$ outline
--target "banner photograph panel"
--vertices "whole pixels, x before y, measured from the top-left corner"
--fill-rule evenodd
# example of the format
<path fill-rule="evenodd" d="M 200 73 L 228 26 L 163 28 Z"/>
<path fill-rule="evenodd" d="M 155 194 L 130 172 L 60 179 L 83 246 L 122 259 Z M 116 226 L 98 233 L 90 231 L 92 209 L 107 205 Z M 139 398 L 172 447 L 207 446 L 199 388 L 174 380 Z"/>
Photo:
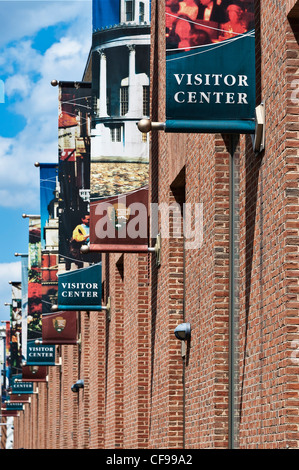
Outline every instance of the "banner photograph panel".
<path fill-rule="evenodd" d="M 16 282 L 12 282 L 12 302 L 10 308 L 10 353 L 9 358 L 10 360 L 11 374 L 14 375 L 21 371 L 22 355 L 22 296 L 21 283 Z"/>
<path fill-rule="evenodd" d="M 28 321 L 27 332 L 27 339 L 29 340 L 41 337 L 41 327 L 42 305 L 42 286 L 41 281 L 42 277 L 41 270 L 41 224 L 40 219 L 30 218 L 29 221 L 29 244 L 28 267 L 28 310 L 27 317 Z"/>
<path fill-rule="evenodd" d="M 60 188 L 59 199 L 59 270 L 68 270 L 82 268 L 85 262 L 90 263 L 95 262 L 99 257 L 88 255 L 83 258 L 79 248 L 88 243 L 89 233 L 89 211 L 90 189 L 90 122 L 91 100 L 91 84 L 82 82 L 61 82 L 59 86 L 59 181 Z"/>
<path fill-rule="evenodd" d="M 40 194 L 41 216 L 41 237 L 42 253 L 41 257 L 42 269 L 42 314 L 51 312 L 51 306 L 57 303 L 58 281 L 57 277 L 58 267 L 58 208 L 59 202 L 58 179 L 58 164 L 40 164 Z"/>
<path fill-rule="evenodd" d="M 255 120 L 255 47 L 254 0 L 193 0 L 186 2 L 181 2 L 174 0 L 166 0 L 166 130 L 168 120 L 187 121 L 198 120 L 205 122 L 222 120 L 225 132 L 225 121 L 236 120 Z M 203 128 L 208 132 L 208 124 Z"/>
<path fill-rule="evenodd" d="M 103 252 L 107 252 L 111 251 L 118 252 L 147 252 L 148 246 L 148 187 L 143 188 L 117 196 L 102 199 L 96 203 L 91 202 L 91 222 L 90 245 L 91 249 L 99 249 Z"/>
<path fill-rule="evenodd" d="M 43 316 L 42 327 L 42 340 L 43 344 L 76 344 L 77 340 L 77 316 L 76 311 L 70 311 L 66 312 L 62 311 L 56 314 L 47 315 Z"/>
<path fill-rule="evenodd" d="M 93 2 L 92 75 L 92 105 L 91 160 L 90 169 L 91 173 L 90 194 L 91 207 L 90 230 L 90 251 L 101 251 L 104 244 L 106 251 L 131 251 L 133 244 L 140 250 L 149 243 L 138 237 L 131 241 L 127 235 L 119 244 L 120 233 L 116 231 L 107 244 L 104 232 L 99 234 L 100 219 L 96 207 L 98 203 L 110 203 L 112 198 L 123 196 L 130 198 L 132 193 L 142 195 L 141 204 L 144 200 L 143 188 L 147 191 L 149 179 L 149 141 L 148 134 L 140 132 L 137 126 L 140 119 L 149 117 L 150 89 L 150 1 L 138 2 L 123 2 L 98 0 Z M 114 12 L 113 22 L 106 23 L 110 11 Z M 126 222 L 124 217 L 121 225 Z M 119 207 L 115 212 L 120 212 Z"/>

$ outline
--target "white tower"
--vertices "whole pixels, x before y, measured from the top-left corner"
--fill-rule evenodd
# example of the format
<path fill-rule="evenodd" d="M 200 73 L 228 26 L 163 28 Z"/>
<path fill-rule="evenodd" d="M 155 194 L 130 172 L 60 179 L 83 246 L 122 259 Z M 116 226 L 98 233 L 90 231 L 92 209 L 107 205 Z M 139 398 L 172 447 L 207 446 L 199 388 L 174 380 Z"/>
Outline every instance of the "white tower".
<path fill-rule="evenodd" d="M 120 0 L 119 9 L 119 23 L 101 28 L 93 33 L 92 60 L 93 120 L 91 135 L 91 162 L 147 162 L 149 150 L 147 134 L 141 134 L 137 127 L 137 123 L 141 118 L 149 116 L 149 79 L 150 29 L 150 0 Z"/>

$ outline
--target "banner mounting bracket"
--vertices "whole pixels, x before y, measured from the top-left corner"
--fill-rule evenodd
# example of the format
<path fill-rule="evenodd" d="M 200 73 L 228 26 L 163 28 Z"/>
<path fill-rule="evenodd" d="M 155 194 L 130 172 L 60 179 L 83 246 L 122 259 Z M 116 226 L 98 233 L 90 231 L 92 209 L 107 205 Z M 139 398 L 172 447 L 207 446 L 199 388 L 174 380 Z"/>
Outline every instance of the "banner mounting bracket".
<path fill-rule="evenodd" d="M 261 104 L 255 108 L 255 133 L 253 137 L 253 141 L 254 149 L 255 153 L 258 154 L 260 153 L 264 150 L 265 146 L 265 109 L 264 102 L 261 102 Z"/>
<path fill-rule="evenodd" d="M 151 131 L 152 130 L 165 130 L 165 123 L 163 122 L 153 122 L 149 119 L 144 118 L 139 121 L 137 125 L 140 132 L 145 133 L 147 133 Z"/>
<path fill-rule="evenodd" d="M 148 251 L 156 254 L 156 265 L 158 268 L 161 264 L 161 236 L 159 233 L 156 238 L 156 242 L 154 247 L 148 247 Z"/>
<path fill-rule="evenodd" d="M 108 297 L 107 305 L 106 306 L 102 306 L 102 310 L 105 310 L 107 313 L 107 318 L 109 322 L 111 319 L 111 314 L 110 316 L 111 310 L 111 299 L 112 298 Z"/>

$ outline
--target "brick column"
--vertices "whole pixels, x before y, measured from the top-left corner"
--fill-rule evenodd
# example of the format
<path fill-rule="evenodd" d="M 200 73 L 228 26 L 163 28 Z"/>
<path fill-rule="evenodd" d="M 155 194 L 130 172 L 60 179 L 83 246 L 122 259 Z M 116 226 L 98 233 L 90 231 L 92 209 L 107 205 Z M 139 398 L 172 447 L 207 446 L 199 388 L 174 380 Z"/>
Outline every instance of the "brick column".
<path fill-rule="evenodd" d="M 123 372 L 124 362 L 124 277 L 123 256 L 118 254 L 111 254 L 109 257 L 109 270 L 107 274 L 106 280 L 109 286 L 109 294 L 111 298 L 111 305 L 110 320 L 106 319 L 106 330 L 107 334 L 106 339 L 106 361 L 105 378 L 107 390 L 106 399 L 105 439 L 105 448 L 123 448 L 124 428 L 123 415 L 124 401 L 124 374 Z"/>
<path fill-rule="evenodd" d="M 147 448 L 148 442 L 148 387 L 150 370 L 149 363 L 149 354 L 150 334 L 148 304 L 148 254 L 124 254 L 124 294 L 125 298 L 124 309 L 123 334 L 123 356 L 124 366 L 123 379 L 124 383 L 123 390 L 123 405 L 124 409 L 123 413 L 124 421 L 123 434 L 123 448 Z"/>

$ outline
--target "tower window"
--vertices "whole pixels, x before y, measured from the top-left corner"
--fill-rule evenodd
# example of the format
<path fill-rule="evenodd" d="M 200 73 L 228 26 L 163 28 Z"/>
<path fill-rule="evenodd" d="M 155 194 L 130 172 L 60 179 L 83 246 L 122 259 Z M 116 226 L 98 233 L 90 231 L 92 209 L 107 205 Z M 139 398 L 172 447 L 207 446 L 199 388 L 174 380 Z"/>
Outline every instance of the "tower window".
<path fill-rule="evenodd" d="M 140 2 L 139 5 L 139 23 L 144 22 L 145 16 L 145 7 L 144 2 Z"/>
<path fill-rule="evenodd" d="M 143 115 L 145 116 L 149 116 L 149 100 L 150 90 L 149 86 L 143 86 Z"/>
<path fill-rule="evenodd" d="M 110 115 L 111 115 L 111 88 L 107 88 L 107 94 L 106 92 L 107 99 L 106 97 L 107 101 L 107 114 Z"/>
<path fill-rule="evenodd" d="M 132 0 L 126 0 L 125 5 L 126 22 L 127 21 L 133 21 L 134 17 L 134 1 Z"/>
<path fill-rule="evenodd" d="M 120 90 L 120 115 L 124 115 L 128 112 L 129 102 L 129 97 L 128 86 L 122 86 Z"/>
<path fill-rule="evenodd" d="M 121 127 L 120 125 L 118 126 L 114 126 L 110 128 L 110 133 L 112 143 L 113 142 L 121 142 Z"/>

